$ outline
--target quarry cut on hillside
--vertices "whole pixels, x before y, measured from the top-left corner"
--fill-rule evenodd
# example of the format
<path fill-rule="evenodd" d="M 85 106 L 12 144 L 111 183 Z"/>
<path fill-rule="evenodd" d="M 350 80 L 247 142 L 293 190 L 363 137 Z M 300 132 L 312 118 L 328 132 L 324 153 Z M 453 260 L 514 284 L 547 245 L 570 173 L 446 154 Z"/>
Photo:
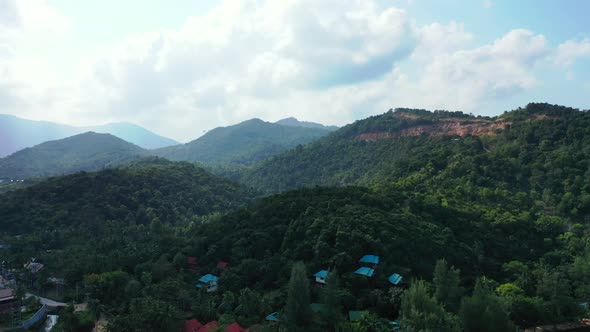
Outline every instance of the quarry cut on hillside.
<path fill-rule="evenodd" d="M 367 141 L 373 141 L 386 138 L 391 138 L 405 136 L 419 136 L 423 135 L 436 136 L 465 136 L 469 135 L 476 136 L 490 136 L 497 135 L 498 131 L 510 128 L 513 122 L 500 119 L 492 120 L 490 119 L 449 117 L 438 119 L 433 123 L 411 125 L 405 128 L 393 131 L 387 131 L 364 133 L 356 136 L 356 139 Z M 401 112 L 394 114 L 394 117 L 401 119 L 418 120 L 420 116 Z"/>

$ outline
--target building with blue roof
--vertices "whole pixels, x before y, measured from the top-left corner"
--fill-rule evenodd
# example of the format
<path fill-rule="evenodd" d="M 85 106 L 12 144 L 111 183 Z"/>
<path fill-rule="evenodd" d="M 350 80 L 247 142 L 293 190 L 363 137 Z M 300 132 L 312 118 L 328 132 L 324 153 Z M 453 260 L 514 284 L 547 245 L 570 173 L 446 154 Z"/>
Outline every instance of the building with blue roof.
<path fill-rule="evenodd" d="M 322 284 L 326 284 L 326 281 L 329 274 L 329 271 L 325 270 L 320 270 L 320 271 L 314 274 L 315 280 L 316 282 Z"/>
<path fill-rule="evenodd" d="M 359 321 L 362 317 L 364 315 L 368 314 L 368 311 L 349 311 L 349 319 L 351 322 L 355 322 Z"/>
<path fill-rule="evenodd" d="M 379 256 L 373 255 L 364 255 L 359 261 L 359 262 L 367 264 L 371 264 L 375 265 L 379 264 Z"/>
<path fill-rule="evenodd" d="M 195 286 L 198 288 L 204 288 L 209 292 L 213 292 L 217 290 L 219 277 L 216 276 L 211 274 L 207 274 L 199 278 L 199 283 Z"/>
<path fill-rule="evenodd" d="M 366 276 L 368 277 L 372 277 L 374 274 L 374 269 L 366 267 L 362 267 L 358 269 L 353 273 L 360 275 Z"/>
<path fill-rule="evenodd" d="M 402 281 L 403 277 L 400 275 L 395 273 L 388 277 L 388 281 L 392 284 L 395 285 L 399 285 Z"/>
<path fill-rule="evenodd" d="M 278 322 L 279 320 L 279 314 L 278 312 L 274 312 L 270 314 L 264 318 L 268 321 L 274 322 Z"/>

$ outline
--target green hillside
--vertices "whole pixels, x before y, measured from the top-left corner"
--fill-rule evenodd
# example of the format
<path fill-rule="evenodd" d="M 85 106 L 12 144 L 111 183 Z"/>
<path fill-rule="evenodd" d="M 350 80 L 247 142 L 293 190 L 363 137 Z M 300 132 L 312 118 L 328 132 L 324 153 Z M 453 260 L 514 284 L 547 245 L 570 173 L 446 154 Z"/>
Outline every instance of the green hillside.
<path fill-rule="evenodd" d="M 100 134 L 89 132 L 59 140 L 46 142 L 17 152 L 0 160 L 0 179 L 21 179 L 33 177 L 41 177 L 68 174 L 80 171 L 93 171 L 116 165 L 123 162 L 141 157 L 147 152 L 139 147 L 109 134 Z"/>
<path fill-rule="evenodd" d="M 170 160 L 196 162 L 211 164 L 248 165 L 261 161 L 301 144 L 306 144 L 326 135 L 331 132 L 333 128 L 313 128 L 297 126 L 287 126 L 263 121 L 259 119 L 253 119 L 232 126 L 215 128 L 196 140 L 183 145 L 153 150 L 153 154 Z"/>
<path fill-rule="evenodd" d="M 235 322 L 256 331 L 390 331 L 389 321 L 397 320 L 404 331 L 512 331 L 537 325 L 576 322 L 590 314 L 586 303 L 590 297 L 590 117 L 587 112 L 546 104 L 532 104 L 490 119 L 451 112 L 402 109 L 353 123 L 316 142 L 296 148 L 253 167 L 242 179 L 269 191 L 300 188 L 254 200 L 251 191 L 187 163 L 172 163 L 161 159 L 131 160 L 122 168 L 50 179 L 32 187 L 4 194 L 0 207 L 0 241 L 12 245 L 12 250 L 0 252 L 9 265 L 18 269 L 32 256 L 47 264 L 47 273 L 66 278 L 69 285 L 84 284 L 83 292 L 110 318 L 111 331 L 178 331 L 184 319 L 195 318 L 204 323 L 215 320 L 223 327 Z M 355 274 L 362 256 L 371 254 L 381 258 L 370 277 Z M 210 293 L 195 286 L 204 274 L 220 276 L 218 291 Z M 327 286 L 316 285 L 313 273 L 329 270 Z M 67 299 L 81 300 L 77 287 L 70 286 Z M 394 286 L 387 278 L 396 272 L 404 281 Z M 266 322 L 265 317 L 274 311 L 281 318 L 278 322 Z M 49 288 L 40 281 L 33 285 L 38 291 Z M 359 321 L 348 321 L 349 310 Z"/>
<path fill-rule="evenodd" d="M 0 207 L 0 226 L 4 232 L 17 233 L 34 231 L 38 228 L 45 229 L 49 228 L 72 227 L 88 230 L 107 221 L 148 225 L 153 222 L 168 224 L 185 224 L 205 215 L 234 209 L 250 201 L 253 196 L 252 192 L 238 185 L 215 176 L 193 165 L 186 163 L 174 163 L 163 160 L 141 161 L 128 164 L 123 168 L 115 168 L 93 173 L 82 172 L 64 177 L 51 178 L 31 187 L 4 194 Z"/>
<path fill-rule="evenodd" d="M 587 179 L 587 164 L 590 142 L 590 113 L 546 104 L 530 104 L 526 108 L 513 111 L 494 118 L 479 118 L 455 112 L 434 112 L 402 109 L 355 122 L 311 144 L 293 149 L 260 164 L 243 174 L 240 179 L 247 184 L 271 192 L 283 191 L 303 186 L 327 185 L 332 186 L 355 185 L 381 185 L 417 173 L 427 165 L 434 175 L 451 171 L 454 176 L 468 178 L 480 183 L 495 183 L 499 180 L 503 185 L 519 191 L 528 192 L 533 189 L 542 193 L 547 187 L 552 195 L 565 194 L 564 185 L 575 186 L 578 192 L 584 186 L 583 179 Z"/>

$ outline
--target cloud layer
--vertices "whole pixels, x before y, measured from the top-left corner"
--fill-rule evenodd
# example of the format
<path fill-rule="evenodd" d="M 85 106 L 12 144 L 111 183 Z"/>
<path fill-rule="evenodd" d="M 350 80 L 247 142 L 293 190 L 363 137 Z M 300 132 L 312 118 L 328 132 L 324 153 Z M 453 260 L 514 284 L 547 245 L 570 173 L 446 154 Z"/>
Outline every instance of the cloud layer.
<path fill-rule="evenodd" d="M 552 49 L 544 36 L 527 30 L 512 30 L 485 45 L 473 45 L 473 36 L 458 22 L 417 25 L 409 13 L 393 6 L 384 6 L 375 0 L 347 0 L 225 1 L 204 16 L 188 17 L 182 28 L 130 37 L 82 60 L 79 78 L 61 78 L 52 65 L 38 58 L 26 62 L 19 58 L 16 40 L 19 35 L 50 31 L 57 35 L 71 28 L 69 21 L 41 0 L 0 0 L 0 103 L 8 112 L 55 120 L 78 119 L 78 125 L 109 121 L 132 121 L 179 140 L 193 139 L 207 129 L 256 117 L 273 120 L 289 116 L 331 124 L 341 124 L 397 106 L 456 109 L 477 112 L 492 100 L 511 96 L 533 88 L 540 83 L 536 73 L 536 67 L 554 64 L 568 66 L 580 58 L 590 56 L 590 41 L 570 40 Z"/>

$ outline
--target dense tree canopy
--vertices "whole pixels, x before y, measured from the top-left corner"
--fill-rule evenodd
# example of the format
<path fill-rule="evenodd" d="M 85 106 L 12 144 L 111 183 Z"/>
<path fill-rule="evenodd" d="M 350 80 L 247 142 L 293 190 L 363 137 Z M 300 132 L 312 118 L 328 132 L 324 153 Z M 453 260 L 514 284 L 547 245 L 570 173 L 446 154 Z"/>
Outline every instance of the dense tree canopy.
<path fill-rule="evenodd" d="M 399 320 L 403 331 L 468 330 L 502 330 L 575 320 L 588 314 L 590 271 L 590 118 L 586 112 L 543 104 L 532 104 L 496 118 L 477 118 L 459 113 L 402 110 L 356 122 L 311 145 L 299 147 L 240 174 L 239 179 L 269 192 L 297 189 L 253 200 L 255 193 L 235 183 L 221 179 L 193 165 L 156 160 L 133 163 L 123 168 L 50 179 L 29 188 L 2 195 L 0 203 L 0 242 L 12 243 L 12 249 L 1 252 L 12 266 L 20 266 L 33 256 L 45 263 L 50 273 L 65 277 L 70 285 L 78 285 L 112 317 L 112 331 L 175 330 L 183 318 L 196 318 L 203 322 L 217 320 L 222 328 L 236 321 L 246 327 L 258 324 L 261 330 L 276 331 L 288 327 L 294 317 L 297 327 L 305 326 L 309 330 L 380 331 Z M 503 123 L 500 129 L 481 135 L 451 136 L 439 135 L 395 136 L 395 131 L 450 122 Z M 360 266 L 359 258 L 370 253 L 381 257 L 372 278 L 352 273 Z M 212 294 L 195 287 L 199 277 L 209 272 L 220 277 L 218 291 Z M 311 275 L 321 270 L 329 271 L 328 285 L 317 285 Z M 359 134 L 384 131 L 386 136 L 375 140 L 358 139 Z M 347 311 L 365 311 L 356 322 L 345 323 Z M 387 278 L 395 272 L 403 277 L 403 282 L 394 286 Z M 307 288 L 310 300 L 295 302 L 293 294 L 302 294 Z M 264 323 L 266 315 L 277 311 L 278 322 Z M 305 311 L 307 321 L 296 315 Z"/>

